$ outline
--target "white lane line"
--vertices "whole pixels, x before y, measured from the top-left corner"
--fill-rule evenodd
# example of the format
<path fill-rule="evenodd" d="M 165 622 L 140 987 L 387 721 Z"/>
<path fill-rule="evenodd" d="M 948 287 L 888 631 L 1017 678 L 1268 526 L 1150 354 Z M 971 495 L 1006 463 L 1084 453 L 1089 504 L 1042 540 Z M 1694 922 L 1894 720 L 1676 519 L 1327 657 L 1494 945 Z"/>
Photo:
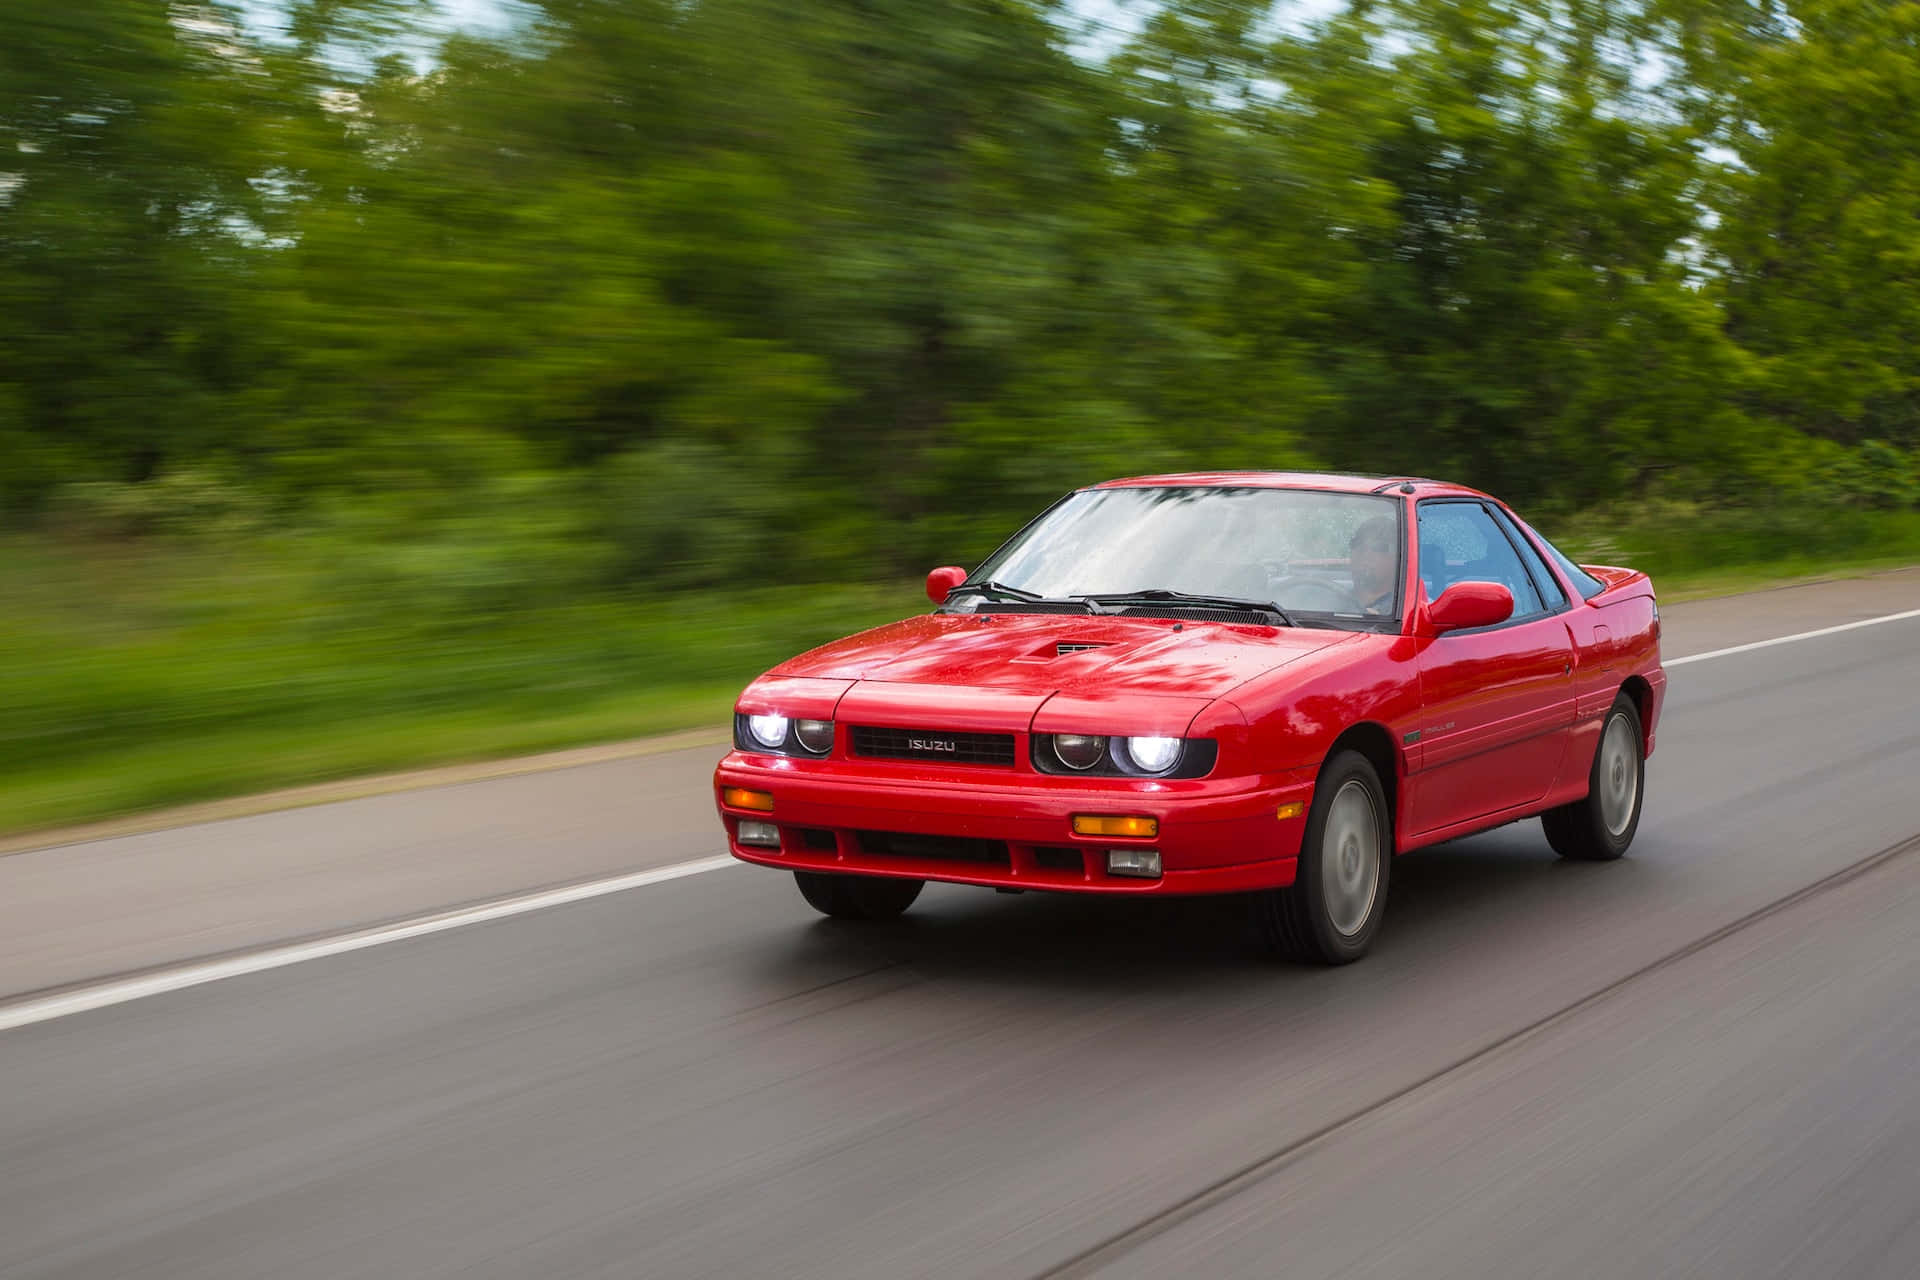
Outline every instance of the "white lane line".
<path fill-rule="evenodd" d="M 431 915 L 359 932 L 248 953 L 0 1005 L 0 1031 L 207 983 L 535 911 L 743 864 L 725 855 L 510 898 L 466 909 Z M 1672 667 L 1830 635 L 1885 623 L 1920 617 L 1920 608 L 1835 626 L 1666 660 L 1663 666 Z"/>
<path fill-rule="evenodd" d="M 1845 632 L 1876 625 L 1920 617 L 1920 609 L 1914 609 L 1800 633 L 1664 660 L 1663 666 L 1670 667 L 1708 660 Z"/>
<path fill-rule="evenodd" d="M 728 854 L 529 894 L 462 909 L 420 917 L 370 929 L 186 965 L 0 1005 L 0 1031 L 226 979 L 513 916 L 743 864 Z"/>

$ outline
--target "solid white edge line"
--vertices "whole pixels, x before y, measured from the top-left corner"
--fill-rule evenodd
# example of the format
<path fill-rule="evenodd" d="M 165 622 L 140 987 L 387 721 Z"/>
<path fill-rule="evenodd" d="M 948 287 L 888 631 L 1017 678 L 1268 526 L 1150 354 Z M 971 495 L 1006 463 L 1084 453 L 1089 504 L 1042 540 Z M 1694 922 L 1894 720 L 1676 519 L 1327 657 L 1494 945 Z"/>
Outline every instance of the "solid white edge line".
<path fill-rule="evenodd" d="M 212 982 L 508 917 L 743 864 L 728 854 L 525 895 L 342 935 L 278 947 L 157 972 L 9 1004 L 0 1003 L 0 1031 Z M 1663 667 L 1673 667 L 1919 617 L 1920 608 L 1663 661 Z"/>
<path fill-rule="evenodd" d="M 217 981 L 445 931 L 744 864 L 727 854 L 538 892 L 349 933 L 182 966 L 0 1006 L 0 1031 Z"/>
<path fill-rule="evenodd" d="M 1663 660 L 1662 667 L 1671 667 L 1748 652 L 1907 619 L 1920 618 L 1920 609 L 1914 609 L 1805 632 L 1724 648 L 1707 652 Z"/>

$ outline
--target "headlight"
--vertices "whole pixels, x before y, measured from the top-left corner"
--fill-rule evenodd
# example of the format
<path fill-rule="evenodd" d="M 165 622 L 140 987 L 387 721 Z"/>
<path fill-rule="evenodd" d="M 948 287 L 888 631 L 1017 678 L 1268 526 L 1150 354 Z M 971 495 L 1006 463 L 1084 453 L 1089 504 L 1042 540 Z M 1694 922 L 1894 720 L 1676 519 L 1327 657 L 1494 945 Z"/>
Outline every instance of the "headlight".
<path fill-rule="evenodd" d="M 824 755 L 831 750 L 834 739 L 834 726 L 831 720 L 800 719 L 794 722 L 794 734 L 800 745 L 808 752 Z"/>
<path fill-rule="evenodd" d="M 785 744 L 789 727 L 789 717 L 776 714 L 759 714 L 748 716 L 748 732 L 756 743 L 766 748 L 776 750 Z"/>
<path fill-rule="evenodd" d="M 1186 739 L 1162 735 L 1129 736 L 1039 732 L 1032 735 L 1031 760 L 1036 773 L 1112 778 L 1190 779 L 1210 776 L 1219 758 L 1219 743 L 1209 738 Z"/>
<path fill-rule="evenodd" d="M 1055 734 L 1053 738 L 1054 751 L 1061 763 L 1073 770 L 1082 771 L 1090 769 L 1099 763 L 1105 751 L 1106 741 L 1105 736 L 1077 734 Z"/>
<path fill-rule="evenodd" d="M 1118 744 L 1131 763 L 1142 773 L 1156 775 L 1172 769 L 1181 754 L 1181 740 L 1173 737 L 1155 736 L 1119 738 Z"/>

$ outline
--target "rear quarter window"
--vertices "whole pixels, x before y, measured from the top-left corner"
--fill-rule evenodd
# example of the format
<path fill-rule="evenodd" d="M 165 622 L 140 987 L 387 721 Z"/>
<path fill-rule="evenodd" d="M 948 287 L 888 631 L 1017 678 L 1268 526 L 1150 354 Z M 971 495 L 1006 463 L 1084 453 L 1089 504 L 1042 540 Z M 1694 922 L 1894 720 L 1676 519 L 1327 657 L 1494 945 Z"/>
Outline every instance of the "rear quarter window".
<path fill-rule="evenodd" d="M 1559 568 L 1582 598 L 1590 598 L 1604 590 L 1604 584 L 1583 570 L 1541 534 L 1516 516 L 1515 521 L 1528 536 Z"/>

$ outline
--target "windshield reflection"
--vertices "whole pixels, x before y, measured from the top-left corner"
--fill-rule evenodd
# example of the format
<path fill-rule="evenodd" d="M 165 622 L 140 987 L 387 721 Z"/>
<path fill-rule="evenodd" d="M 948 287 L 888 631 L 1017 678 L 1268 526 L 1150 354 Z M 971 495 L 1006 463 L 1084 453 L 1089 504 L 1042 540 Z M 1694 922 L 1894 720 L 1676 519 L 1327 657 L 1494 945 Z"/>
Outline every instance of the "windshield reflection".
<path fill-rule="evenodd" d="M 1164 590 L 1274 603 L 1291 615 L 1304 615 L 1323 624 L 1370 628 L 1399 617 L 1404 549 L 1398 501 L 1385 496 L 1242 486 L 1159 486 L 1092 489 L 1076 492 L 1016 537 L 971 575 L 969 582 L 992 582 L 1052 600 Z M 982 595 L 955 602 L 961 610 L 981 607 Z"/>

